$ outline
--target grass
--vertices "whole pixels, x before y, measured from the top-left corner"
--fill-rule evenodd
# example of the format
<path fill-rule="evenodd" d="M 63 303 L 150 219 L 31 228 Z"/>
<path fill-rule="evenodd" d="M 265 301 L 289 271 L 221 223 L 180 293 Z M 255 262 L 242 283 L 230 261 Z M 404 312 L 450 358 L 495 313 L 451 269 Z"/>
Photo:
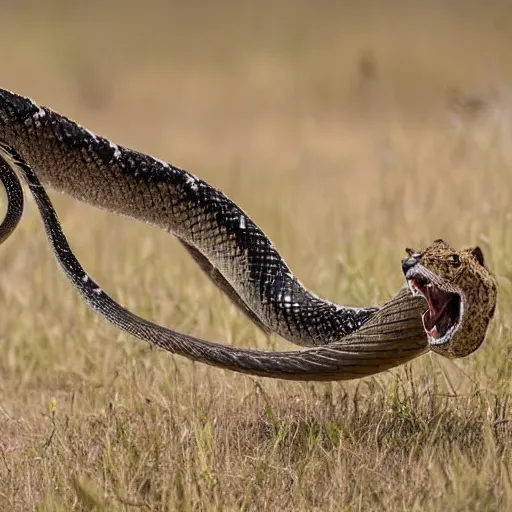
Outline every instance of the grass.
<path fill-rule="evenodd" d="M 3 86 L 31 96 L 115 141 L 161 157 L 190 170 L 224 190 L 270 235 L 298 277 L 318 294 L 348 305 L 380 304 L 403 285 L 399 262 L 406 246 L 418 247 L 442 236 L 456 246 L 480 245 L 500 281 L 500 306 L 485 347 L 465 360 L 450 361 L 433 354 L 376 377 L 345 383 L 291 383 L 247 377 L 202 366 L 151 349 L 116 330 L 88 310 L 57 269 L 32 201 L 19 229 L 0 251 L 0 432 L 0 508 L 7 511 L 128 510 L 512 510 L 512 286 L 512 155 L 511 42 L 512 13 L 505 2 L 398 2 L 390 2 L 384 10 L 375 3 L 287 2 L 256 4 L 247 2 L 185 3 L 110 4 L 94 12 L 95 1 L 72 6 L 57 0 L 43 4 L 29 1 L 3 10 L 0 42 L 10 53 L 0 71 Z M 149 227 L 52 195 L 75 252 L 92 275 L 122 303 L 143 316 L 185 332 L 239 346 L 280 349 L 291 346 L 280 339 L 267 340 L 210 285 L 173 238 Z"/>

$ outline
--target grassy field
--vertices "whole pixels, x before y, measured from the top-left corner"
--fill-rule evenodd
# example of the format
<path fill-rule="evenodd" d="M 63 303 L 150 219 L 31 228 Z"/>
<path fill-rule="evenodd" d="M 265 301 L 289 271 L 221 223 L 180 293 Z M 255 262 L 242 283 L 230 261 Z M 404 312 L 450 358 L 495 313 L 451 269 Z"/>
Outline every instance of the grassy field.
<path fill-rule="evenodd" d="M 35 98 L 117 142 L 157 156 L 189 170 L 225 191 L 269 234 L 298 277 L 319 295 L 350 305 L 380 304 L 404 283 L 399 264 L 406 246 L 419 247 L 441 236 L 457 247 L 479 244 L 500 282 L 500 306 L 485 347 L 467 359 L 452 361 L 428 354 L 404 367 L 361 381 L 319 384 L 274 381 L 227 373 L 156 351 L 118 331 L 90 311 L 58 270 L 31 200 L 20 228 L 0 251 L 0 509 L 5 511 L 252 510 L 454 510 L 512 510 L 512 59 L 512 9 L 506 1 L 388 2 L 279 1 L 162 2 L 90 2 L 2 2 L 0 85 Z M 72 246 L 88 271 L 111 294 L 138 314 L 179 330 L 234 345 L 272 349 L 291 348 L 284 340 L 264 338 L 204 277 L 176 241 L 164 233 L 52 194 Z"/>

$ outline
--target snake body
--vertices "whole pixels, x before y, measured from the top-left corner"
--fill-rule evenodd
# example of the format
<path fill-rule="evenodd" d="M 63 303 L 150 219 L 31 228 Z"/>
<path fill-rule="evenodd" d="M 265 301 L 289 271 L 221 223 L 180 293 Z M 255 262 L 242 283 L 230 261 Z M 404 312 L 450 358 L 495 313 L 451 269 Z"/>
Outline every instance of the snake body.
<path fill-rule="evenodd" d="M 353 308 L 337 305 L 322 299 L 305 289 L 292 273 L 269 239 L 242 210 L 217 189 L 189 173 L 152 157 L 120 146 L 91 132 L 48 108 L 39 106 L 31 100 L 0 89 L 0 154 L 0 178 L 11 194 L 8 204 L 13 204 L 0 228 L 0 241 L 6 238 L 16 225 L 16 203 L 22 205 L 22 190 L 13 181 L 17 179 L 14 168 L 23 176 L 36 201 L 57 260 L 70 280 L 88 304 L 119 328 L 155 346 L 191 359 L 231 370 L 262 376 L 299 380 L 343 380 L 370 375 L 401 364 L 425 352 L 428 348 L 421 318 L 426 303 L 422 297 L 413 297 L 406 287 L 380 308 Z M 152 323 L 135 315 L 114 301 L 84 270 L 69 246 L 43 185 L 48 185 L 87 203 L 158 226 L 176 235 L 210 278 L 258 325 L 267 332 L 274 332 L 297 344 L 317 346 L 299 351 L 270 352 L 236 348 L 196 338 Z"/>
<path fill-rule="evenodd" d="M 4 218 L 0 226 L 0 244 L 4 243 L 14 231 L 18 225 L 22 217 L 24 209 L 24 198 L 23 189 L 19 180 L 15 173 L 11 170 L 7 163 L 0 156 L 0 180 L 6 192 L 7 206 Z"/>
<path fill-rule="evenodd" d="M 158 325 L 139 317 L 120 305 L 107 294 L 82 267 L 70 248 L 50 199 L 34 171 L 15 150 L 4 143 L 0 143 L 0 149 L 10 162 L 21 173 L 34 197 L 40 212 L 46 232 L 58 262 L 68 278 L 90 306 L 119 328 L 153 345 L 170 352 L 185 356 L 190 359 L 219 367 L 248 374 L 294 380 L 343 380 L 357 378 L 376 373 L 404 363 L 426 351 L 427 347 L 425 334 L 419 318 L 425 307 L 424 299 L 418 297 L 413 298 L 405 287 L 357 331 L 347 336 L 344 340 L 325 346 L 289 352 L 270 352 L 236 348 L 196 338 Z M 6 189 L 10 191 L 8 212 L 4 221 L 0 226 L 0 240 L 5 240 L 14 229 L 23 209 L 23 193 L 16 175 L 4 158 L 0 157 L 0 178 Z"/>
<path fill-rule="evenodd" d="M 306 289 L 293 274 L 270 240 L 244 211 L 217 189 L 188 172 L 145 154 L 123 147 L 93 133 L 46 107 L 41 107 L 31 100 L 0 88 L 0 139 L 17 152 L 22 160 L 34 169 L 41 182 L 87 203 L 155 225 L 177 236 L 211 279 L 264 331 L 273 332 L 298 345 L 311 346 L 323 345 L 342 340 L 346 335 L 359 329 L 378 308 L 357 308 L 342 306 L 320 298 Z"/>

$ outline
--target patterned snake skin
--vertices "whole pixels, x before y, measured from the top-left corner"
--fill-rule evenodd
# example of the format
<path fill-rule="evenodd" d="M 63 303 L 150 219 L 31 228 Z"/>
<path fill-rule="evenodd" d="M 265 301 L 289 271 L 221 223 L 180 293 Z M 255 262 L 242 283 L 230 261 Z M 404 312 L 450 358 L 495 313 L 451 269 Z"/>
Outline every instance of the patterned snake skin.
<path fill-rule="evenodd" d="M 424 331 L 419 317 L 426 306 L 422 298 L 412 298 L 407 289 L 402 289 L 397 296 L 387 303 L 366 323 L 357 331 L 347 336 L 344 340 L 327 346 L 311 348 L 292 352 L 268 352 L 236 348 L 195 338 L 152 323 L 135 315 L 117 303 L 88 275 L 74 255 L 61 228 L 58 218 L 44 188 L 31 168 L 14 149 L 0 142 L 0 150 L 23 176 L 36 201 L 43 220 L 46 232 L 58 262 L 69 279 L 89 305 L 116 326 L 139 338 L 167 351 L 185 356 L 190 359 L 226 369 L 254 375 L 294 380 L 347 380 L 373 374 L 404 363 L 426 351 L 427 347 Z M 23 194 L 16 175 L 6 161 L 0 156 L 0 179 L 10 193 L 7 217 L 0 227 L 0 239 L 4 240 L 15 228 L 23 210 Z"/>
<path fill-rule="evenodd" d="M 274 332 L 297 345 L 316 346 L 339 341 L 362 326 L 378 308 L 354 308 L 337 305 L 322 299 L 307 290 L 295 277 L 270 240 L 241 209 L 218 190 L 190 173 L 147 155 L 120 146 L 91 132 L 48 108 L 39 106 L 30 100 L 0 88 L 0 139 L 17 151 L 23 160 L 34 169 L 41 182 L 87 203 L 155 225 L 177 236 L 208 275 L 254 322 L 267 332 Z"/>
<path fill-rule="evenodd" d="M 305 290 L 295 278 L 268 239 L 235 204 L 211 186 L 183 171 L 145 155 L 122 148 L 93 134 L 46 108 L 39 107 L 31 101 L 0 89 L 0 152 L 6 159 L 0 158 L 0 178 L 8 193 L 8 213 L 0 228 L 0 243 L 15 229 L 23 210 L 23 193 L 16 175 L 10 166 L 18 170 L 28 184 L 42 216 L 47 235 L 59 264 L 87 303 L 115 325 L 141 339 L 170 352 L 212 365 L 249 374 L 297 380 L 342 380 L 363 377 L 400 365 L 422 354 L 428 349 L 425 333 L 420 318 L 426 306 L 423 298 L 413 297 L 406 287 L 380 308 L 344 308 L 320 299 Z M 297 343 L 330 345 L 291 352 L 269 352 L 235 348 L 195 338 L 152 323 L 135 315 L 118 304 L 86 273 L 71 250 L 40 179 L 45 182 L 86 202 L 160 226 L 178 235 L 199 264 L 251 319 L 267 330 L 272 330 Z"/>

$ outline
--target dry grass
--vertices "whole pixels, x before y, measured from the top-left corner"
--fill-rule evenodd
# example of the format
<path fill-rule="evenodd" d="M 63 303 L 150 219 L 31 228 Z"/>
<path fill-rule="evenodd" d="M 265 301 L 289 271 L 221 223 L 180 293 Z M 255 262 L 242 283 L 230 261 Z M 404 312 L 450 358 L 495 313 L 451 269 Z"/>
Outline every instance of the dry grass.
<path fill-rule="evenodd" d="M 226 373 L 151 350 L 114 329 L 90 312 L 58 271 L 32 204 L 15 236 L 0 251 L 1 348 L 0 353 L 0 509 L 5 510 L 437 510 L 512 510 L 512 286 L 512 93 L 505 87 L 512 82 L 512 14 L 506 2 L 431 2 L 388 3 L 384 11 L 376 3 L 302 2 L 261 3 L 228 1 L 212 4 L 197 1 L 188 4 L 159 2 L 111 4 L 95 13 L 96 2 L 78 3 L 51 2 L 2 5 L 2 84 L 70 115 L 101 134 L 187 168 L 223 189 L 271 236 L 298 276 L 319 294 L 346 304 L 382 303 L 402 285 L 399 262 L 405 246 L 421 246 L 440 236 L 458 246 L 480 243 L 491 267 L 500 275 L 500 308 L 486 347 L 467 360 L 452 361 L 429 355 L 403 368 L 358 382 L 318 384 L 279 382 Z M 119 300 L 143 316 L 186 332 L 238 345 L 281 348 L 290 346 L 277 338 L 269 344 L 204 278 L 174 240 L 159 231 L 53 196 L 72 245 L 90 273 Z"/>

